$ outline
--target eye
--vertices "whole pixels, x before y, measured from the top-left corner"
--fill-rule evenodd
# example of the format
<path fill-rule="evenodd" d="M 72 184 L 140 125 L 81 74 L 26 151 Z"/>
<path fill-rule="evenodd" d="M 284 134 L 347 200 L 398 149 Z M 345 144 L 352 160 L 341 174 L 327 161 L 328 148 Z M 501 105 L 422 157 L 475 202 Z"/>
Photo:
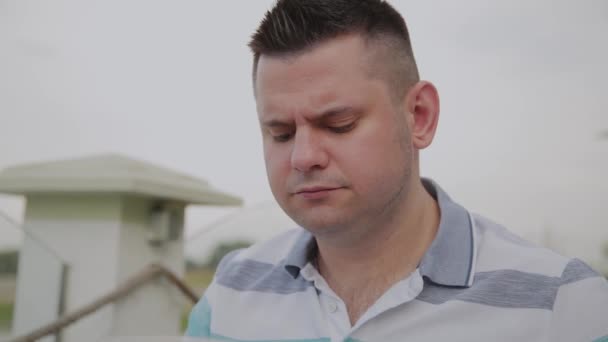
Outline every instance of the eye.
<path fill-rule="evenodd" d="M 345 133 L 350 131 L 355 127 L 356 123 L 354 122 L 353 122 L 346 125 L 338 126 L 332 126 L 328 127 L 328 129 L 335 133 Z"/>
<path fill-rule="evenodd" d="M 292 135 L 291 133 L 284 133 L 286 134 L 274 135 L 273 138 L 275 142 L 286 142 L 291 139 Z"/>

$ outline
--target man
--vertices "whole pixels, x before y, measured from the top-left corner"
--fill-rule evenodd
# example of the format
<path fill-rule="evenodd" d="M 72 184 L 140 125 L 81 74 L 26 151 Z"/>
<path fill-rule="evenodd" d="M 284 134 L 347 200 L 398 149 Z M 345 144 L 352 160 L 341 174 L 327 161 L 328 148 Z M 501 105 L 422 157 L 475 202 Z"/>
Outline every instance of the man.
<path fill-rule="evenodd" d="M 593 341 L 608 337 L 608 286 L 605 280 L 579 260 L 569 259 L 524 242 L 491 221 L 471 213 L 456 203 L 435 183 L 419 176 L 419 151 L 432 144 L 439 117 L 439 97 L 433 84 L 420 80 L 404 20 L 388 3 L 378 0 L 279 0 L 266 16 L 249 44 L 253 52 L 253 85 L 262 136 L 267 173 L 272 192 L 282 209 L 303 228 L 225 257 L 218 268 L 215 279 L 191 314 L 187 335 L 243 341 L 573 341 Z"/>

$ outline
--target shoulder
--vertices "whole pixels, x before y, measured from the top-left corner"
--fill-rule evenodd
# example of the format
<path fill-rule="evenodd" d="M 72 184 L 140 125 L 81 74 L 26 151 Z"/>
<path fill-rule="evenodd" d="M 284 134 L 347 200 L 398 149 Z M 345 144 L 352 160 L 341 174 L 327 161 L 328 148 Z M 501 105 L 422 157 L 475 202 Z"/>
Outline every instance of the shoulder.
<path fill-rule="evenodd" d="M 281 234 L 269 240 L 255 244 L 248 248 L 234 251 L 224 257 L 218 266 L 212 285 L 243 292 L 268 292 L 280 294 L 302 291 L 307 287 L 300 278 L 294 279 L 285 269 L 285 260 L 303 234 L 302 229 L 294 229 Z"/>
<path fill-rule="evenodd" d="M 234 317 L 244 317 L 257 314 L 257 311 L 287 294 L 294 294 L 305 291 L 310 285 L 304 281 L 302 277 L 293 278 L 285 269 L 284 260 L 303 233 L 302 229 L 293 229 L 266 241 L 254 244 L 248 248 L 234 251 L 226 255 L 218 265 L 214 278 L 201 299 L 191 312 L 188 328 L 188 336 L 208 336 L 213 330 L 230 331 L 234 326 Z"/>
<path fill-rule="evenodd" d="M 259 242 L 247 248 L 234 251 L 226 255 L 219 264 L 217 271 L 222 272 L 238 266 L 243 262 L 250 261 L 263 264 L 272 265 L 278 265 L 284 260 L 300 237 L 303 230 L 299 228 L 287 231 L 265 241 Z"/>
<path fill-rule="evenodd" d="M 549 249 L 525 240 L 513 233 L 503 226 L 481 215 L 473 214 L 475 242 L 476 248 L 476 272 L 511 271 L 559 279 L 566 270 L 579 269 L 585 264 L 578 260 L 563 256 Z M 588 275 L 589 267 L 583 272 Z"/>
<path fill-rule="evenodd" d="M 581 260 L 561 255 L 549 249 L 534 244 L 523 239 L 512 233 L 502 226 L 480 215 L 473 215 L 476 245 L 476 257 L 475 276 L 476 280 L 489 282 L 511 288 L 515 286 L 520 289 L 527 289 L 534 294 L 535 299 L 544 298 L 542 307 L 552 310 L 561 296 L 573 296 L 577 293 L 588 295 L 595 293 L 602 297 L 608 297 L 608 287 L 605 278 Z"/>

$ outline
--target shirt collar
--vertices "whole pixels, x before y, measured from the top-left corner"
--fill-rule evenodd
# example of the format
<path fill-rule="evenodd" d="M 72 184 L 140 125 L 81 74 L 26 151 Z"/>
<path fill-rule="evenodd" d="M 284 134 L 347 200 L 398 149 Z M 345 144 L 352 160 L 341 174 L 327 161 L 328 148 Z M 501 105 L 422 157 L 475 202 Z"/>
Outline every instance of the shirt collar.
<path fill-rule="evenodd" d="M 299 275 L 300 271 L 311 259 L 311 254 L 316 248 L 316 242 L 313 236 L 307 230 L 301 229 L 294 245 L 285 260 L 285 268 L 295 279 Z"/>
<path fill-rule="evenodd" d="M 423 178 L 422 182 L 426 189 L 438 202 L 441 214 L 440 222 L 436 237 L 423 257 L 419 267 L 421 275 L 429 279 L 434 283 L 449 286 L 467 287 L 472 285 L 475 244 L 471 218 L 467 210 L 455 202 L 432 180 Z M 309 262 L 311 254 L 316 248 L 316 243 L 313 236 L 307 230 L 302 230 L 290 252 L 285 260 L 285 268 L 295 279 L 299 274 L 301 269 Z"/>
<path fill-rule="evenodd" d="M 440 285 L 467 287 L 472 285 L 475 248 L 472 219 L 468 211 L 449 197 L 436 183 L 429 179 L 422 179 L 423 184 L 427 190 L 438 202 L 441 215 L 440 222 L 436 237 L 423 257 L 419 266 L 421 275 Z"/>

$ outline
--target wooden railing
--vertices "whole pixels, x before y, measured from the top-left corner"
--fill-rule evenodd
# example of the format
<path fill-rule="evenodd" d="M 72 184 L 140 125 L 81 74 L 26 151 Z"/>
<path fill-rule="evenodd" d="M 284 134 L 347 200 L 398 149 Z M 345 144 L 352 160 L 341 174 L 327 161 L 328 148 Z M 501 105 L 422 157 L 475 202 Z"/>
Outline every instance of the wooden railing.
<path fill-rule="evenodd" d="M 126 296 L 130 293 L 148 282 L 161 276 L 165 277 L 170 283 L 174 285 L 189 299 L 195 304 L 199 299 L 196 293 L 191 289 L 173 273 L 161 265 L 151 264 L 139 273 L 136 274 L 111 292 L 97 299 L 80 309 L 66 315 L 54 322 L 44 326 L 28 334 L 14 338 L 7 342 L 32 342 L 49 335 L 57 333 L 62 329 L 75 322 L 96 311 L 102 307 Z"/>

